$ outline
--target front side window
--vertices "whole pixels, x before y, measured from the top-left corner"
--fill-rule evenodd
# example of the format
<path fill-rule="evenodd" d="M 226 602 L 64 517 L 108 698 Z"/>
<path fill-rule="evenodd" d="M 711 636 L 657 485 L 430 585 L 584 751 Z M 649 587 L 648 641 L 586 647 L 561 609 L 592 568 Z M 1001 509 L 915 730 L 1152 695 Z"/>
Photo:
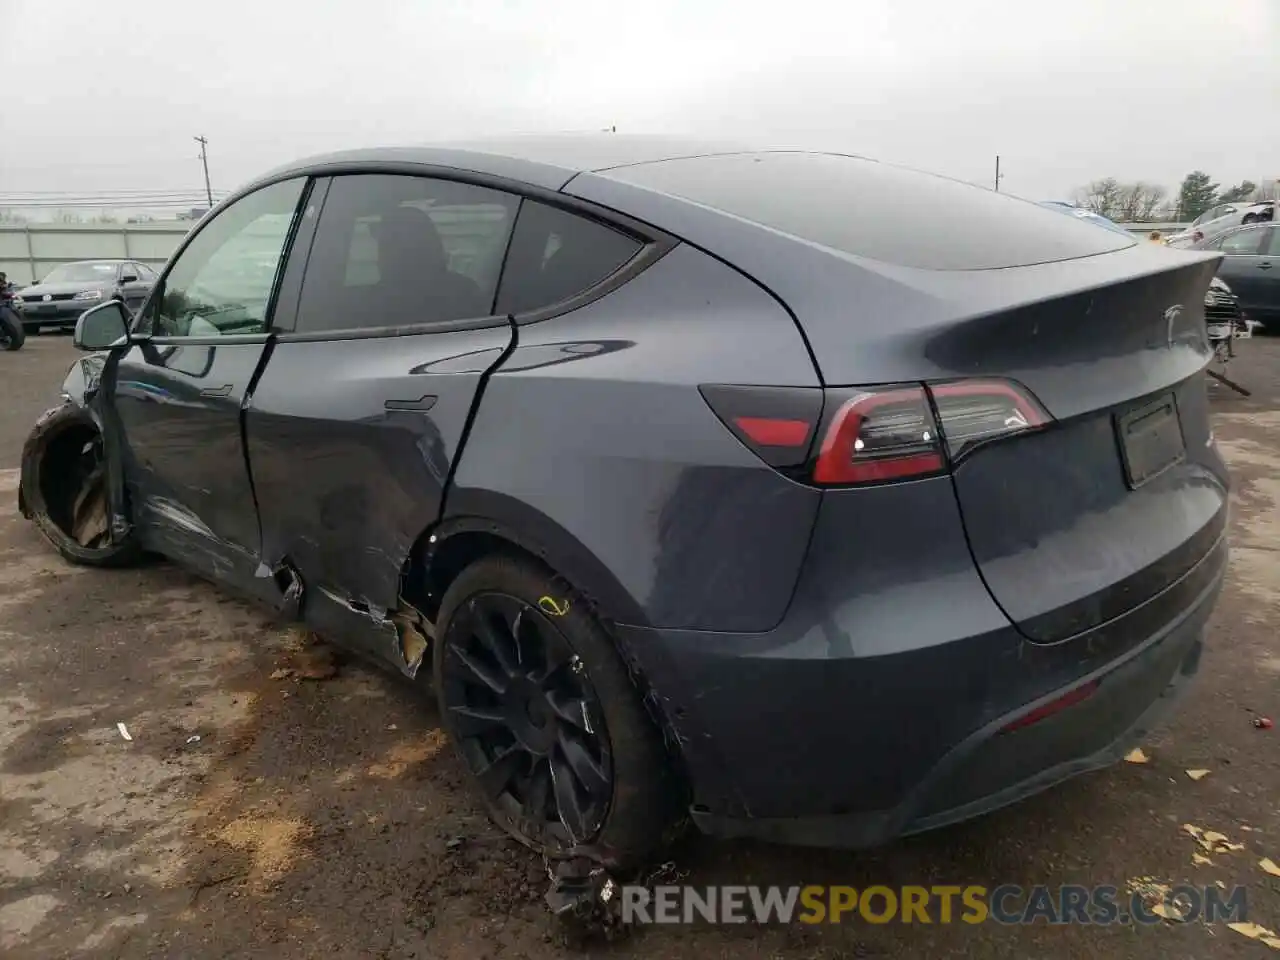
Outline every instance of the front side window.
<path fill-rule="evenodd" d="M 499 314 L 518 314 L 543 308 L 564 301 L 600 283 L 633 258 L 643 246 L 641 242 L 600 223 L 532 200 L 526 200 L 520 211 L 503 275 L 496 310 Z"/>
<path fill-rule="evenodd" d="M 160 336 L 208 336 L 263 333 L 267 329 L 272 292 L 306 178 L 298 178 L 269 185 L 234 202 L 206 224 L 179 255 L 164 278 L 160 295 L 152 298 L 141 322 L 141 331 Z"/>
<path fill-rule="evenodd" d="M 1227 255 L 1256 255 L 1259 251 L 1260 244 L 1263 238 L 1261 229 L 1248 229 L 1231 234 L 1223 239 L 1220 246 L 1221 251 Z"/>
<path fill-rule="evenodd" d="M 520 200 L 514 195 L 475 185 L 408 175 L 356 174 L 335 177 L 328 190 L 309 255 L 298 311 L 297 330 L 310 333 L 420 325 L 491 316 L 500 271 Z"/>

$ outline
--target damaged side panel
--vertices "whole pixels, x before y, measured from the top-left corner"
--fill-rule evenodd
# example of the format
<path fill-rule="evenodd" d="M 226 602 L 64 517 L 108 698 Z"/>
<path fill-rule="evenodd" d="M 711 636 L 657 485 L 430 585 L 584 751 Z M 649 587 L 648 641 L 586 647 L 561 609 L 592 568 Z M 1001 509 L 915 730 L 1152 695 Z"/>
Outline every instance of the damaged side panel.
<path fill-rule="evenodd" d="M 508 353 L 515 339 L 514 325 L 496 319 L 477 328 L 412 335 L 323 340 L 281 335 L 245 409 L 246 444 L 262 521 L 262 560 L 269 565 L 287 558 L 306 586 L 301 616 L 312 629 L 413 676 L 425 658 L 431 632 L 425 618 L 404 597 L 413 595 L 413 585 L 402 583 L 411 553 L 423 532 L 439 520 L 446 491 L 489 374 Z"/>

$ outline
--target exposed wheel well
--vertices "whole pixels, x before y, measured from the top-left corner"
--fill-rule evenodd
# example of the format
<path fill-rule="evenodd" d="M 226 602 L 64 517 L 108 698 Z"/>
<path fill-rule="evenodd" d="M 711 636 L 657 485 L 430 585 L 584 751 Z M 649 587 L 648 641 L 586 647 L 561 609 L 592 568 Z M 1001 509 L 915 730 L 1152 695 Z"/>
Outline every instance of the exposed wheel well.
<path fill-rule="evenodd" d="M 39 488 L 43 510 L 54 524 L 67 535 L 72 535 L 73 509 L 86 478 L 81 466 L 87 448 L 100 441 L 100 433 L 94 425 L 86 422 L 78 422 L 64 427 L 45 439 L 40 453 Z"/>
<path fill-rule="evenodd" d="M 467 530 L 446 537 L 432 550 L 433 543 L 426 537 L 411 554 L 405 585 L 404 595 L 433 623 L 438 615 L 443 596 L 458 575 L 471 564 L 486 556 L 503 554 L 522 557 L 543 562 L 533 554 L 507 539 L 489 531 Z"/>
<path fill-rule="evenodd" d="M 547 568 L 552 574 L 562 576 L 545 557 L 490 529 L 463 529 L 433 543 L 433 534 L 424 534 L 411 552 L 402 585 L 402 595 L 433 623 L 437 620 L 443 596 L 457 577 L 471 564 L 487 556 L 505 555 L 526 559 Z M 601 619 L 643 700 L 647 711 L 661 732 L 669 754 L 683 783 L 689 782 L 679 736 L 635 659 L 618 641 L 610 627 L 609 618 L 582 584 L 570 583 L 576 593 L 585 599 L 595 615 Z"/>

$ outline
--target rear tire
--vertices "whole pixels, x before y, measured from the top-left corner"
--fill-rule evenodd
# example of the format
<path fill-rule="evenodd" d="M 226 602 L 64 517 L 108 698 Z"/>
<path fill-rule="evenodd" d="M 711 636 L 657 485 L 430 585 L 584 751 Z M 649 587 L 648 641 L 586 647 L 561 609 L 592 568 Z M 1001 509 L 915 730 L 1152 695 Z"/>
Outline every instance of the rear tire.
<path fill-rule="evenodd" d="M 443 725 L 468 772 L 470 782 L 495 823 L 520 842 L 548 858 L 586 857 L 615 871 L 641 866 L 659 850 L 678 818 L 682 791 L 662 739 L 608 633 L 579 595 L 561 579 L 533 562 L 506 556 L 492 556 L 477 561 L 458 576 L 443 599 L 433 653 L 433 678 Z"/>
<path fill-rule="evenodd" d="M 0 349 L 10 352 L 20 350 L 25 341 L 25 328 L 21 321 L 7 308 L 0 308 Z"/>

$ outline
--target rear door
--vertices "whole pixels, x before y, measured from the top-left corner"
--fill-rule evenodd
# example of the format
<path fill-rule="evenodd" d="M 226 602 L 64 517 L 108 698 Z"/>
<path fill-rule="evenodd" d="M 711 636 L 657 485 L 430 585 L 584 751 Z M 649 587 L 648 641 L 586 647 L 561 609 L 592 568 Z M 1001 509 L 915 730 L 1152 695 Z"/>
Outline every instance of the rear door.
<path fill-rule="evenodd" d="M 1241 307 L 1246 313 L 1252 315 L 1263 305 L 1268 271 L 1272 270 L 1270 257 L 1264 257 L 1263 253 L 1271 227 L 1258 225 L 1234 231 L 1209 244 L 1209 248 L 1218 250 L 1225 255 L 1217 273 L 1228 285 L 1239 299 Z M 1269 265 L 1262 267 L 1263 261 Z"/>
<path fill-rule="evenodd" d="M 291 259 L 281 300 L 293 298 L 290 276 L 304 259 L 292 318 L 280 311 L 272 356 L 246 410 L 246 436 L 263 522 L 264 559 L 270 564 L 288 560 L 305 583 L 305 618 L 316 628 L 410 670 L 385 614 L 398 603 L 402 568 L 418 536 L 440 516 L 444 493 L 484 379 L 513 343 L 512 324 L 493 310 L 497 283 L 520 201 L 514 194 L 458 181 L 372 172 L 336 176 L 329 180 L 312 245 Z"/>
<path fill-rule="evenodd" d="M 280 181 L 244 196 L 201 225 L 172 261 L 134 329 L 146 338 L 122 355 L 114 381 L 113 411 L 121 434 L 126 478 L 134 520 L 149 547 L 182 561 L 205 574 L 258 593 L 268 586 L 254 578 L 259 542 L 258 520 L 241 436 L 241 407 L 266 353 L 276 276 L 293 230 L 306 181 L 302 178 Z M 259 275 L 246 274 L 241 265 L 252 256 L 272 266 Z"/>

